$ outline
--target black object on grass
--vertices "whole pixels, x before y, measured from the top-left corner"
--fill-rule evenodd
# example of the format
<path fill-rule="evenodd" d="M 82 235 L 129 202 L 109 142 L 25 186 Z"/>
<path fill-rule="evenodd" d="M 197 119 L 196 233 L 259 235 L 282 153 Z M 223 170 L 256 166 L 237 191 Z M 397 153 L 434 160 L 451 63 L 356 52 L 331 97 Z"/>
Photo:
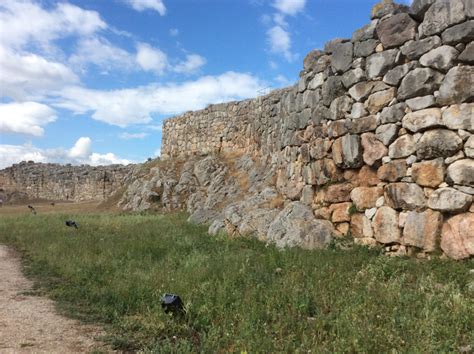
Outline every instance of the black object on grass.
<path fill-rule="evenodd" d="M 166 313 L 180 314 L 184 314 L 185 312 L 184 306 L 182 301 L 180 297 L 178 295 L 172 294 L 164 294 L 161 298 L 161 303 L 162 307 Z"/>
<path fill-rule="evenodd" d="M 32 213 L 36 215 L 36 210 L 32 205 L 28 205 L 28 207 Z"/>
<path fill-rule="evenodd" d="M 73 227 L 77 229 L 78 229 L 78 224 L 73 220 L 66 220 L 65 223 L 65 225 L 69 227 Z"/>

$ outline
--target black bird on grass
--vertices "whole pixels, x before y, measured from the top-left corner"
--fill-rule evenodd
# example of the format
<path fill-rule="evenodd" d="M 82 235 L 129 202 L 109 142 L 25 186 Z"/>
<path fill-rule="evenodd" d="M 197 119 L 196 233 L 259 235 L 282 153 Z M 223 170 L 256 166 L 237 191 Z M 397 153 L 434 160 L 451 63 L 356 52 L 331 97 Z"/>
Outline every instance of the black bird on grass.
<path fill-rule="evenodd" d="M 73 228 L 78 229 L 78 224 L 73 220 L 66 220 L 65 223 L 66 226 L 71 227 L 75 227 Z"/>
<path fill-rule="evenodd" d="M 35 208 L 31 205 L 28 205 L 28 207 L 32 213 L 36 215 L 36 213 L 37 213 Z"/>
<path fill-rule="evenodd" d="M 174 294 L 164 294 L 161 298 L 161 303 L 163 310 L 164 308 L 165 313 L 172 313 L 176 315 L 182 315 L 186 313 L 183 302 L 179 296 Z"/>

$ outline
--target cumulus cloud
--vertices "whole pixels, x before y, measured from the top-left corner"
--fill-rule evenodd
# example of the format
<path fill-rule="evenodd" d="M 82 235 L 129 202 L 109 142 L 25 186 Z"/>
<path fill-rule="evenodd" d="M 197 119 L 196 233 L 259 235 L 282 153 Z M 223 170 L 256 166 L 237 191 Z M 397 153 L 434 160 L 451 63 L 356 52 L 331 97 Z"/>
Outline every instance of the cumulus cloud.
<path fill-rule="evenodd" d="M 86 158 L 91 155 L 92 151 L 91 150 L 92 140 L 88 137 L 80 137 L 69 151 L 68 155 L 72 158 L 78 159 L 82 159 Z"/>
<path fill-rule="evenodd" d="M 151 114 L 177 114 L 189 110 L 200 109 L 211 103 L 216 103 L 247 98 L 256 96 L 259 90 L 266 86 L 262 81 L 248 74 L 233 72 L 227 72 L 218 76 L 204 76 L 194 81 L 187 81 L 180 84 L 171 83 L 164 85 L 151 85 L 130 89 L 113 90 L 107 91 L 95 90 L 79 87 L 71 87 L 61 91 L 61 96 L 52 105 L 70 110 L 77 114 L 83 114 L 92 112 L 92 118 L 114 125 L 122 127 L 132 124 L 144 124 L 152 121 Z"/>
<path fill-rule="evenodd" d="M 277 10 L 283 14 L 288 15 L 295 15 L 303 10 L 305 6 L 306 2 L 306 0 L 275 0 L 273 4 L 273 5 Z"/>
<path fill-rule="evenodd" d="M 191 73 L 195 72 L 204 65 L 206 64 L 206 59 L 203 57 L 199 55 L 195 54 L 191 54 L 186 56 L 186 60 L 179 63 L 173 68 L 174 71 L 180 73 Z"/>
<path fill-rule="evenodd" d="M 57 117 L 55 111 L 46 105 L 34 102 L 25 102 L 21 103 L 8 103 L 4 104 L 0 103 L 0 132 L 7 133 L 17 133 L 38 136 L 42 136 L 44 132 L 43 126 L 56 120 Z"/>
<path fill-rule="evenodd" d="M 289 32 L 284 29 L 281 26 L 277 25 L 271 28 L 267 31 L 267 35 L 270 47 L 270 50 L 274 53 L 278 53 L 283 54 L 285 58 L 289 61 L 293 60 L 294 56 L 291 52 L 291 40 Z"/>
<path fill-rule="evenodd" d="M 162 0 L 125 0 L 132 8 L 138 11 L 152 10 L 158 12 L 163 17 L 166 13 L 166 8 Z"/>
<path fill-rule="evenodd" d="M 119 138 L 125 140 L 139 139 L 143 139 L 149 135 L 146 133 L 132 133 L 124 132 L 119 135 Z"/>
<path fill-rule="evenodd" d="M 154 48 L 147 44 L 143 43 L 139 43 L 137 47 L 136 61 L 144 71 L 151 71 L 157 74 L 163 74 L 168 66 L 168 61 L 167 56 L 164 52 L 157 48 Z"/>

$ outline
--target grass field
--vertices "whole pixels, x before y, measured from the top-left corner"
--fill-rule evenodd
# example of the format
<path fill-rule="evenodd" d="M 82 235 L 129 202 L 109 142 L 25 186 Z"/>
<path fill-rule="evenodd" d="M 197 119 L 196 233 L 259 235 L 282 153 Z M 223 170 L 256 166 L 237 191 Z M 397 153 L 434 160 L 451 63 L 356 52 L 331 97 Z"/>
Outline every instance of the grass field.
<path fill-rule="evenodd" d="M 26 273 L 38 281 L 38 291 L 47 294 L 57 301 L 62 311 L 74 317 L 102 324 L 108 333 L 107 341 L 117 348 L 128 350 L 140 349 L 153 352 L 273 352 L 277 351 L 326 352 L 435 352 L 456 351 L 474 343 L 474 275 L 469 272 L 474 266 L 474 260 L 459 262 L 445 260 L 421 261 L 413 259 L 395 259 L 379 255 L 378 251 L 358 247 L 344 251 L 332 247 L 328 250 L 312 252 L 296 249 L 282 251 L 251 239 L 229 239 L 223 236 L 209 237 L 205 228 L 186 224 L 184 215 L 77 214 L 52 214 L 32 215 L 0 215 L 0 243 L 12 245 L 24 255 Z M 160 297 L 165 292 L 177 293 L 183 298 L 188 312 L 184 317 L 167 315 L 161 310 Z M 64 227 L 64 220 L 73 217 L 81 226 L 77 231 Z"/>

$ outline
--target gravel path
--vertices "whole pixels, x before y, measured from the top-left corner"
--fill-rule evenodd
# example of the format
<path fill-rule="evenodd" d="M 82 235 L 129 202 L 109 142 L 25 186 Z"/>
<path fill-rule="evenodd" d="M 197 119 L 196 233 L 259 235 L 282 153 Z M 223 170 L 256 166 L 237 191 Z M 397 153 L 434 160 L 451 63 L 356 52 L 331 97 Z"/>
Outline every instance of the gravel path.
<path fill-rule="evenodd" d="M 54 307 L 54 302 L 49 299 L 38 296 L 25 295 L 25 292 L 31 291 L 33 285 L 31 281 L 25 278 L 21 271 L 20 258 L 13 250 L 0 244 L 0 353 L 81 353 L 95 351 L 110 352 L 103 344 L 97 342 L 94 338 L 101 334 L 100 330 L 96 327 L 81 324 L 77 321 L 63 317 L 57 313 Z"/>

